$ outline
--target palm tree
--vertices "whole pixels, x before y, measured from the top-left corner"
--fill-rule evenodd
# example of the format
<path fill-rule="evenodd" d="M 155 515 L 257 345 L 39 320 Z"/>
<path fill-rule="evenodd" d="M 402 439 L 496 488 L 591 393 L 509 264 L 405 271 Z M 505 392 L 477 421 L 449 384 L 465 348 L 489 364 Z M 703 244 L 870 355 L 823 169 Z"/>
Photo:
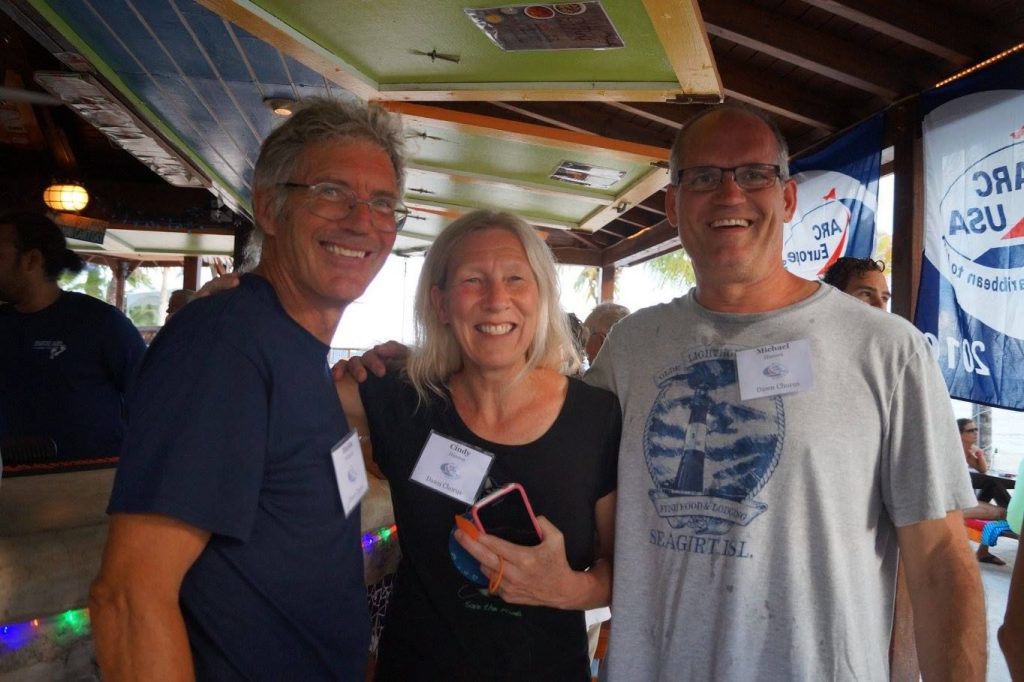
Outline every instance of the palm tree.
<path fill-rule="evenodd" d="M 696 281 L 692 262 L 686 252 L 681 248 L 644 263 L 648 271 L 656 277 L 662 286 L 674 286 L 685 289 L 694 285 Z"/>

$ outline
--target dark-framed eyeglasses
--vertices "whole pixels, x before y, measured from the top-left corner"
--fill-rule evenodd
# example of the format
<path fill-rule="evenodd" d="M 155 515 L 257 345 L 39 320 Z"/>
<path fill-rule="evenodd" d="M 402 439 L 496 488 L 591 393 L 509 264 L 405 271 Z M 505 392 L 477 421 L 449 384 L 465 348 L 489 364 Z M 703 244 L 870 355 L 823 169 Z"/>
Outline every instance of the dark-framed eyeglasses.
<path fill-rule="evenodd" d="M 358 205 L 365 204 L 369 210 L 371 225 L 377 230 L 387 232 L 396 232 L 401 230 L 410 212 L 408 208 L 399 200 L 388 197 L 377 197 L 361 201 L 350 189 L 337 183 L 325 182 L 310 184 L 291 182 L 278 183 L 281 187 L 304 189 L 308 191 L 310 198 L 308 209 L 315 215 L 328 220 L 335 221 L 347 218 Z"/>
<path fill-rule="evenodd" d="M 734 181 L 741 189 L 750 191 L 764 189 L 773 185 L 781 178 L 781 169 L 780 165 L 764 164 L 747 164 L 736 167 L 726 168 L 711 166 L 698 166 L 682 169 L 677 173 L 676 184 L 688 191 L 701 192 L 708 192 L 716 190 L 721 184 L 726 171 L 732 174 Z"/>
<path fill-rule="evenodd" d="M 964 429 L 963 433 L 975 433 L 979 431 L 980 430 L 976 427 L 972 428 Z"/>

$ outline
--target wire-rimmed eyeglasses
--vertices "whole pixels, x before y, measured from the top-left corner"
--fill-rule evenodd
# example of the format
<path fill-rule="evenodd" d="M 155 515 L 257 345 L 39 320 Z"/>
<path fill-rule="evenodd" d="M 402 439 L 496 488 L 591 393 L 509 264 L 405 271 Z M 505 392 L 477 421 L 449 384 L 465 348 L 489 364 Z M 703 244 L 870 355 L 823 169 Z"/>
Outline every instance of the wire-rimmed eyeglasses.
<path fill-rule="evenodd" d="M 401 230 L 410 212 L 408 208 L 398 200 L 390 197 L 377 197 L 361 201 L 348 187 L 330 182 L 323 182 L 312 184 L 285 182 L 278 185 L 288 188 L 297 188 L 306 189 L 310 196 L 309 210 L 319 217 L 333 221 L 345 219 L 359 204 L 365 204 L 369 210 L 371 225 L 379 231 L 396 232 Z"/>

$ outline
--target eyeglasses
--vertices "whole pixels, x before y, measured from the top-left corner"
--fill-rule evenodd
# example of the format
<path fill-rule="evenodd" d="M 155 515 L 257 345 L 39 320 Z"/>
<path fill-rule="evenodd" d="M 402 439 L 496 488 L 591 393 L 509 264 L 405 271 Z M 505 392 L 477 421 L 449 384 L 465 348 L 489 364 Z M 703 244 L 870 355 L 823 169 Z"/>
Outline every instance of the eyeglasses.
<path fill-rule="evenodd" d="M 979 431 L 979 429 L 977 428 L 970 428 L 968 429 L 964 429 L 963 433 L 975 433 Z"/>
<path fill-rule="evenodd" d="M 367 200 L 361 200 L 348 188 L 332 182 L 323 182 L 312 184 L 285 182 L 278 185 L 288 188 L 299 188 L 308 190 L 310 197 L 309 209 L 314 215 L 332 221 L 342 220 L 349 216 L 358 204 L 365 204 L 369 210 L 371 225 L 379 231 L 396 232 L 401 230 L 410 212 L 408 208 L 398 200 L 387 197 L 378 197 Z"/>
<path fill-rule="evenodd" d="M 724 168 L 713 166 L 699 166 L 683 169 L 678 172 L 676 184 L 689 191 L 700 192 L 708 192 L 716 190 L 721 184 L 725 173 L 730 171 L 736 184 L 743 190 L 761 190 L 773 185 L 781 176 L 781 169 L 779 165 L 763 164 L 749 164 L 730 168 Z"/>

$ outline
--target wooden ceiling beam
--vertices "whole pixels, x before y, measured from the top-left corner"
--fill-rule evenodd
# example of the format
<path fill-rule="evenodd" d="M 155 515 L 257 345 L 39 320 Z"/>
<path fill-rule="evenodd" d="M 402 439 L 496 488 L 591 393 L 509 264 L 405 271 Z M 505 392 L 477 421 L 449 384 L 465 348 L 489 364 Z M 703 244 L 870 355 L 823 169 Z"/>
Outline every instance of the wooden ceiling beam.
<path fill-rule="evenodd" d="M 682 128 L 682 123 L 674 119 L 664 117 L 646 109 L 638 105 L 619 102 L 607 102 L 609 106 L 645 119 L 677 130 Z"/>
<path fill-rule="evenodd" d="M 934 82 L 938 74 L 918 75 L 912 65 L 893 70 L 892 60 L 856 43 L 738 0 L 715 0 L 704 3 L 703 15 L 710 34 L 795 65 L 801 68 L 890 100 Z"/>
<path fill-rule="evenodd" d="M 966 66 L 993 51 L 1011 46 L 1019 41 L 1003 34 L 997 25 L 984 25 L 966 13 L 946 7 L 939 9 L 932 3 L 918 0 L 817 0 L 802 0 L 808 4 L 900 41 L 945 60 L 959 67 Z"/>
<path fill-rule="evenodd" d="M 763 74 L 752 73 L 742 66 L 719 59 L 718 64 L 727 96 L 757 107 L 776 115 L 831 132 L 846 127 L 851 120 L 859 120 L 861 115 L 851 116 L 850 108 L 831 103 L 829 99 L 790 84 L 783 80 L 765 78 Z"/>
<path fill-rule="evenodd" d="M 636 204 L 636 207 L 652 214 L 657 215 L 659 220 L 665 218 L 665 191 L 663 187 L 660 191 L 654 193 L 644 200 Z"/>
<path fill-rule="evenodd" d="M 634 231 L 624 225 L 620 224 L 618 220 L 614 220 L 604 225 L 600 230 L 593 232 L 594 237 L 599 237 L 602 233 L 606 233 L 618 240 L 628 236 L 634 233 Z"/>
<path fill-rule="evenodd" d="M 602 265 L 602 251 L 575 247 L 563 247 L 553 247 L 551 250 L 558 263 L 562 264 L 598 267 Z"/>
<path fill-rule="evenodd" d="M 677 229 L 665 220 L 620 241 L 602 252 L 602 266 L 625 266 L 648 258 L 653 255 L 673 250 L 679 247 L 679 243 Z"/>
<path fill-rule="evenodd" d="M 531 102 L 515 105 L 513 110 L 518 114 L 532 117 L 569 130 L 635 143 L 650 144 L 667 147 L 671 144 L 671 136 L 636 123 L 625 121 L 621 118 L 611 115 L 607 108 L 600 105 L 609 103 L 582 105 L 577 103 Z"/>
<path fill-rule="evenodd" d="M 594 212 L 581 222 L 580 229 L 592 232 L 599 230 L 602 226 L 611 221 L 619 218 L 638 203 L 642 201 L 658 191 L 668 183 L 668 170 L 659 167 L 654 169 L 646 175 L 637 180 L 634 184 L 616 196 L 615 203 Z"/>
<path fill-rule="evenodd" d="M 501 108 L 527 118 L 555 127 L 580 133 L 591 133 L 592 131 L 570 124 L 562 120 L 543 115 L 532 111 L 522 106 L 513 105 L 506 102 L 492 102 L 491 104 L 496 107 Z"/>
<path fill-rule="evenodd" d="M 588 248 L 601 248 L 600 244 L 592 238 L 591 234 L 582 234 L 574 230 L 567 230 L 561 232 L 581 243 Z"/>
<path fill-rule="evenodd" d="M 653 225 L 655 223 L 646 223 L 631 219 L 624 216 L 621 216 L 615 220 L 621 223 L 632 226 L 638 230 L 647 228 Z"/>

